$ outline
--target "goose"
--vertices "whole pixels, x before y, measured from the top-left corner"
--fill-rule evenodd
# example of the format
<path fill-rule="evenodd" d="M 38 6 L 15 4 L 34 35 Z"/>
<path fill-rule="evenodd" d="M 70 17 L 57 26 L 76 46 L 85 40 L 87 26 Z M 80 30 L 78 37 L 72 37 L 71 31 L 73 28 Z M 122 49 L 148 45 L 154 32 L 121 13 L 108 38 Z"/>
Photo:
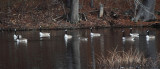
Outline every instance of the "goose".
<path fill-rule="evenodd" d="M 68 35 L 68 31 L 66 29 L 65 32 L 64 38 L 67 39 L 71 39 L 73 37 L 70 35 Z"/>
<path fill-rule="evenodd" d="M 68 35 L 68 32 L 66 28 L 64 36 L 65 44 L 67 47 L 68 40 L 72 39 L 72 35 Z"/>
<path fill-rule="evenodd" d="M 91 32 L 90 33 L 91 38 L 92 37 L 98 37 L 102 35 L 98 33 L 93 33 L 92 30 L 92 26 L 90 29 Z"/>
<path fill-rule="evenodd" d="M 149 41 L 150 40 L 154 40 L 155 38 L 155 36 L 153 35 L 149 35 L 149 30 L 147 30 L 146 40 Z"/>
<path fill-rule="evenodd" d="M 27 43 L 27 39 L 25 38 L 19 38 L 19 35 L 18 35 L 16 40 L 18 44 L 19 43 Z"/>
<path fill-rule="evenodd" d="M 41 38 L 46 37 L 50 37 L 50 33 L 42 32 L 41 26 L 40 25 L 40 30 L 39 34 Z"/>
<path fill-rule="evenodd" d="M 128 37 L 130 36 L 126 37 L 125 35 L 125 31 L 123 29 L 122 34 L 123 32 L 122 40 L 125 41 L 134 41 L 135 40 L 134 37 Z"/>
<path fill-rule="evenodd" d="M 132 28 L 130 28 L 130 36 L 133 37 L 139 37 L 139 34 L 137 33 L 132 33 Z"/>
<path fill-rule="evenodd" d="M 22 38 L 22 35 L 18 35 L 16 33 L 16 29 L 15 28 L 14 33 L 13 37 L 15 41 L 18 37 L 19 36 L 19 38 Z"/>
<path fill-rule="evenodd" d="M 84 41 L 88 41 L 88 38 L 82 37 L 78 37 L 79 40 Z"/>

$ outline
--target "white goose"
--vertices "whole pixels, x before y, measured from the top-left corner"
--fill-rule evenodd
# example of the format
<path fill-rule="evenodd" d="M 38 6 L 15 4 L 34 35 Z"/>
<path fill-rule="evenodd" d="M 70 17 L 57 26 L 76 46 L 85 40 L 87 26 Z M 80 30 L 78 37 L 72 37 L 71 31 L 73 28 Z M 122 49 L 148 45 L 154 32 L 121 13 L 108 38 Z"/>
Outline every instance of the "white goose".
<path fill-rule="evenodd" d="M 19 38 L 19 35 L 18 35 L 16 40 L 18 44 L 19 43 L 27 43 L 27 39 L 25 38 Z"/>
<path fill-rule="evenodd" d="M 98 33 L 93 33 L 92 30 L 92 26 L 90 29 L 90 36 L 93 37 L 98 37 L 102 35 Z"/>
<path fill-rule="evenodd" d="M 42 32 L 41 26 L 40 25 L 40 30 L 39 34 L 41 38 L 46 37 L 50 37 L 50 33 Z"/>
<path fill-rule="evenodd" d="M 122 34 L 123 32 L 122 40 L 125 41 L 134 41 L 136 39 L 133 37 L 128 37 L 130 36 L 126 37 L 125 35 L 125 31 L 123 29 Z"/>
<path fill-rule="evenodd" d="M 154 40 L 155 38 L 155 36 L 153 35 L 149 35 L 149 30 L 147 30 L 146 40 L 149 41 L 150 40 Z"/>
<path fill-rule="evenodd" d="M 130 28 L 130 36 L 133 37 L 139 37 L 139 33 L 132 33 L 132 28 Z"/>
<path fill-rule="evenodd" d="M 22 35 L 18 35 L 16 33 L 16 29 L 15 28 L 14 33 L 13 37 L 15 41 L 18 37 L 19 36 L 19 38 L 22 38 Z"/>

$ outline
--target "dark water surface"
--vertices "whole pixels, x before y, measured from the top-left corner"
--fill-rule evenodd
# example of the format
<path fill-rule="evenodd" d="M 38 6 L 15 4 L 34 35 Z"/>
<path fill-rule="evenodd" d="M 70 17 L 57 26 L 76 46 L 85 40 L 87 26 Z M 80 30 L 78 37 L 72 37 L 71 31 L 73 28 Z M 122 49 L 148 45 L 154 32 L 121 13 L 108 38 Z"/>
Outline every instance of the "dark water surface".
<path fill-rule="evenodd" d="M 129 41 L 123 42 L 122 39 L 122 29 L 120 28 L 115 28 L 113 29 L 109 28 L 107 29 L 103 29 L 95 30 L 94 28 L 93 32 L 96 32 L 101 34 L 101 36 L 99 37 L 95 37 L 91 38 L 90 35 L 90 31 L 89 29 L 77 30 L 68 30 L 68 34 L 70 34 L 74 37 L 66 42 L 65 44 L 64 35 L 64 30 L 45 30 L 43 31 L 52 33 L 50 38 L 45 38 L 41 39 L 39 36 L 39 31 L 17 31 L 17 34 L 21 34 L 24 37 L 28 39 L 28 43 L 26 44 L 22 43 L 18 44 L 14 41 L 13 36 L 14 32 L 10 32 L 4 31 L 5 32 L 0 32 L 0 69 L 96 69 L 96 56 L 101 54 L 102 55 L 107 56 L 106 52 L 112 50 L 116 48 L 119 50 L 127 50 L 131 48 L 132 47 L 137 49 L 145 53 L 146 57 L 149 57 L 156 58 L 157 53 L 160 52 L 160 33 L 159 29 L 147 28 L 133 28 L 133 32 L 137 32 L 140 33 L 140 37 L 136 38 L 134 42 Z M 146 40 L 145 36 L 148 29 L 151 31 L 150 34 L 155 35 L 156 39 L 155 40 L 147 41 Z M 83 41 L 77 38 L 82 37 L 87 37 L 89 41 Z M 129 35 L 129 28 L 125 28 L 124 30 L 126 31 L 126 35 Z"/>

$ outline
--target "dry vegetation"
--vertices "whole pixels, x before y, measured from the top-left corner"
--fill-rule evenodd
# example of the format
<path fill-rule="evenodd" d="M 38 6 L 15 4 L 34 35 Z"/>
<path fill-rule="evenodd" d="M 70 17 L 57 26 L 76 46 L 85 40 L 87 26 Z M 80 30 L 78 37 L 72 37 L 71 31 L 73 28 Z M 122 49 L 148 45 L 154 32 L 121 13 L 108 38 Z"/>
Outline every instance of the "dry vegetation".
<path fill-rule="evenodd" d="M 160 54 L 156 56 L 158 57 L 156 59 L 146 58 L 143 53 L 144 52 L 140 52 L 137 50 L 135 49 L 134 51 L 131 47 L 131 49 L 125 52 L 126 51 L 117 51 L 116 49 L 112 51 L 110 51 L 108 52 L 109 56 L 105 57 L 106 56 L 98 56 L 97 61 L 98 67 L 97 65 L 98 69 L 149 69 L 154 68 L 152 67 L 158 68 L 158 67 L 160 63 Z"/>
<path fill-rule="evenodd" d="M 67 0 L 1 0 L 0 5 L 0 28 L 4 28 L 8 29 L 8 28 L 31 29 L 35 29 L 39 28 L 40 24 L 43 28 L 52 29 L 57 29 L 62 28 L 60 29 L 67 28 L 79 28 L 98 27 L 109 27 L 113 26 L 117 27 L 132 26 L 148 26 L 154 23 L 158 23 L 160 18 L 159 19 L 159 15 L 156 15 L 158 20 L 153 22 L 141 22 L 135 23 L 130 20 L 133 16 L 133 14 L 127 14 L 126 16 L 125 12 L 134 10 L 133 0 L 95 0 L 94 4 L 94 8 L 90 8 L 90 0 L 80 0 L 80 5 L 82 8 L 80 9 L 80 13 L 82 13 L 86 14 L 87 18 L 87 21 L 85 21 L 81 20 L 80 23 L 74 24 L 70 24 L 66 19 L 67 16 L 65 15 L 69 13 L 69 8 L 67 8 L 65 2 Z M 104 4 L 104 8 L 105 12 L 104 16 L 101 18 L 98 17 L 99 3 L 100 3 Z M 159 4 L 156 4 L 156 11 L 160 11 L 159 7 Z M 117 17 L 116 18 L 112 17 L 112 13 L 116 13 L 117 15 Z M 158 1 L 155 3 L 160 3 L 160 0 L 156 0 Z M 129 12 L 132 13 L 134 12 Z"/>

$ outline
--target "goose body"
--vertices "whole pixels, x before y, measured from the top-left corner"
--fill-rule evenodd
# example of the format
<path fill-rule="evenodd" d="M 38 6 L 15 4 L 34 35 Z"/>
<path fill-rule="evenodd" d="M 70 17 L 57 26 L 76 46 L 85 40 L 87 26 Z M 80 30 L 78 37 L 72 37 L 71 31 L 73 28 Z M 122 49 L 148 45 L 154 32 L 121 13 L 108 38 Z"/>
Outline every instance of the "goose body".
<path fill-rule="evenodd" d="M 93 33 L 92 30 L 92 28 L 90 28 L 90 32 L 91 30 L 90 35 L 92 37 L 98 37 L 102 35 L 98 33 Z"/>
<path fill-rule="evenodd" d="M 98 33 L 91 33 L 93 32 L 90 33 L 91 37 L 95 37 L 102 36 Z"/>
<path fill-rule="evenodd" d="M 18 43 L 27 43 L 28 40 L 25 38 L 19 38 L 19 36 L 18 34 L 16 41 Z"/>
<path fill-rule="evenodd" d="M 139 37 L 139 34 L 137 33 L 130 33 L 130 36 L 133 37 Z"/>
<path fill-rule="evenodd" d="M 39 31 L 40 38 L 46 37 L 50 37 L 50 33 L 42 32 L 41 25 L 40 28 L 40 33 Z"/>
<path fill-rule="evenodd" d="M 152 40 L 156 39 L 155 38 L 155 36 L 153 35 L 149 35 L 149 29 L 147 32 L 146 39 L 147 41 Z"/>
<path fill-rule="evenodd" d="M 71 35 L 66 34 L 65 33 L 64 38 L 69 39 L 73 38 L 72 37 Z"/>
<path fill-rule="evenodd" d="M 122 40 L 125 41 L 134 41 L 134 37 L 122 37 Z"/>
<path fill-rule="evenodd" d="M 139 37 L 139 33 L 132 33 L 132 28 L 130 28 L 130 36 L 133 37 Z"/>
<path fill-rule="evenodd" d="M 88 38 L 80 37 L 78 37 L 79 40 L 84 41 L 88 41 Z"/>
<path fill-rule="evenodd" d="M 156 39 L 155 38 L 155 36 L 153 35 L 146 35 L 146 39 L 147 41 L 152 40 Z"/>
<path fill-rule="evenodd" d="M 50 37 L 50 33 L 40 32 L 39 33 L 39 34 L 41 38 L 44 37 Z"/>
<path fill-rule="evenodd" d="M 19 38 L 21 39 L 16 39 L 17 42 L 22 43 L 27 43 L 27 39 L 25 38 Z"/>
<path fill-rule="evenodd" d="M 124 41 L 134 41 L 136 39 L 133 37 L 127 36 L 126 38 L 125 33 L 126 32 L 122 31 L 123 34 L 122 39 Z"/>

